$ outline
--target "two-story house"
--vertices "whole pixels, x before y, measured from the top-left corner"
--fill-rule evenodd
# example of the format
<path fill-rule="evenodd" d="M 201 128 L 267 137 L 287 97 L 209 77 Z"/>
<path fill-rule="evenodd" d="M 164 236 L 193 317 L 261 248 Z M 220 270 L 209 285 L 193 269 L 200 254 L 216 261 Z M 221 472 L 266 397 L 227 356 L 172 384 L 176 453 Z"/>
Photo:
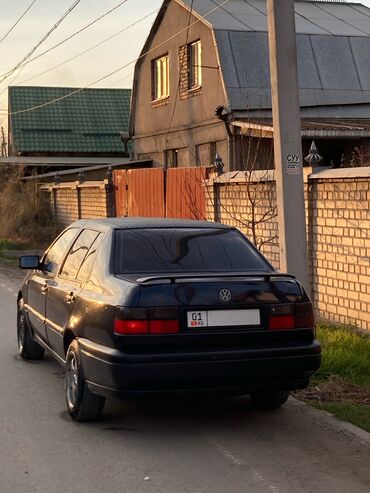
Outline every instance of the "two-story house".
<path fill-rule="evenodd" d="M 156 167 L 212 165 L 217 152 L 222 157 L 227 169 L 244 169 L 246 160 L 253 154 L 256 167 L 265 168 L 271 163 L 273 130 L 271 123 L 271 105 L 266 0 L 165 0 L 151 30 L 135 69 L 130 127 L 136 159 L 152 159 Z M 324 158 L 323 164 L 339 164 L 343 156 L 349 162 L 355 147 L 370 151 L 370 9 L 360 4 L 336 1 L 300 0 L 295 2 L 299 78 L 302 125 L 303 152 L 307 154 L 313 138 Z"/>

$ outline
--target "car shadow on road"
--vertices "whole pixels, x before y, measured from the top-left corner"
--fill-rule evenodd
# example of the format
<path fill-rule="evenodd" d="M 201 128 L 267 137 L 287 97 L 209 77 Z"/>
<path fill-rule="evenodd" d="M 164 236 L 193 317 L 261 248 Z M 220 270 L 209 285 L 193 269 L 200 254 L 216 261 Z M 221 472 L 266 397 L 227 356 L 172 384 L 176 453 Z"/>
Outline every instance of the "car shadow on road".
<path fill-rule="evenodd" d="M 271 412 L 261 410 L 255 407 L 248 396 L 238 397 L 226 397 L 222 396 L 209 398 L 180 398 L 176 396 L 166 396 L 159 398 L 149 398 L 136 401 L 125 402 L 112 400 L 107 402 L 100 427 L 105 430 L 119 431 L 140 430 L 147 432 L 166 429 L 169 434 L 173 431 L 177 436 L 182 429 L 184 434 L 188 433 L 189 428 L 199 428 L 211 431 L 220 427 L 237 429 L 242 425 L 252 426 L 265 420 Z M 282 409 L 274 411 L 275 415 L 285 415 L 289 411 Z"/>

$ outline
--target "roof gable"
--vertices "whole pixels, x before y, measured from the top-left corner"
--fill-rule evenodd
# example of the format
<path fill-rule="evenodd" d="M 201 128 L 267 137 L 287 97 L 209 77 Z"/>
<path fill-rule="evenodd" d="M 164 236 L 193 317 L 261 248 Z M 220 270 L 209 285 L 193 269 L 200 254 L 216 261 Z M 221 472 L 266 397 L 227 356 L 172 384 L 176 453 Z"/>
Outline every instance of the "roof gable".
<path fill-rule="evenodd" d="M 324 0 L 295 0 L 300 103 L 302 107 L 363 104 L 370 103 L 370 9 L 359 3 L 348 3 L 344 1 Z M 140 56 L 144 57 L 154 39 L 171 1 L 176 2 L 214 31 L 224 85 L 231 110 L 262 110 L 271 108 L 271 97 L 268 46 L 266 0 L 231 0 L 221 7 L 221 0 L 165 0 L 155 21 Z M 135 82 L 142 57 L 135 66 Z M 131 131 L 134 132 L 133 126 L 135 106 L 131 118 Z M 134 85 L 133 103 L 135 103 L 135 83 Z"/>
<path fill-rule="evenodd" d="M 13 86 L 9 88 L 10 129 L 12 136 L 12 154 L 43 153 L 60 153 L 97 154 L 124 153 L 124 147 L 120 138 L 120 132 L 128 130 L 131 89 L 84 89 L 70 96 L 43 107 L 22 113 L 23 109 L 32 108 L 65 96 L 78 89 L 74 88 L 50 87 Z"/>

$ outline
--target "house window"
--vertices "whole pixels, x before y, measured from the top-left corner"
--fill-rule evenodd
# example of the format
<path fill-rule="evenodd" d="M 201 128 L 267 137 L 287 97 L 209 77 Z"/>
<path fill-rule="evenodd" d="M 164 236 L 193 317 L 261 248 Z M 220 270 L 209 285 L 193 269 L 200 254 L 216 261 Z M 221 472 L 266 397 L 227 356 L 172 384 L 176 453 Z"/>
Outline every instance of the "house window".
<path fill-rule="evenodd" d="M 165 98 L 169 96 L 169 55 L 165 55 L 152 61 L 152 100 L 157 100 Z"/>
<path fill-rule="evenodd" d="M 176 149 L 165 150 L 165 167 L 168 168 L 174 167 L 178 167 L 179 161 L 178 159 L 179 151 Z"/>
<path fill-rule="evenodd" d="M 189 90 L 200 87 L 202 84 L 202 49 L 200 40 L 188 44 L 188 56 L 189 78 Z"/>

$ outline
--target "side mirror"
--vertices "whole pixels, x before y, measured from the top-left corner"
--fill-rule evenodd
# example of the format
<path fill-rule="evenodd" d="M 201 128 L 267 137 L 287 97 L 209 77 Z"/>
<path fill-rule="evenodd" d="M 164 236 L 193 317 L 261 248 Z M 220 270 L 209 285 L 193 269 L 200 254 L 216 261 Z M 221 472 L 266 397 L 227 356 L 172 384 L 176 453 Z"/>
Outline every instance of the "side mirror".
<path fill-rule="evenodd" d="M 22 269 L 26 269 L 30 270 L 37 269 L 40 267 L 40 257 L 36 255 L 28 255 L 26 256 L 21 256 L 19 259 L 19 267 Z"/>

